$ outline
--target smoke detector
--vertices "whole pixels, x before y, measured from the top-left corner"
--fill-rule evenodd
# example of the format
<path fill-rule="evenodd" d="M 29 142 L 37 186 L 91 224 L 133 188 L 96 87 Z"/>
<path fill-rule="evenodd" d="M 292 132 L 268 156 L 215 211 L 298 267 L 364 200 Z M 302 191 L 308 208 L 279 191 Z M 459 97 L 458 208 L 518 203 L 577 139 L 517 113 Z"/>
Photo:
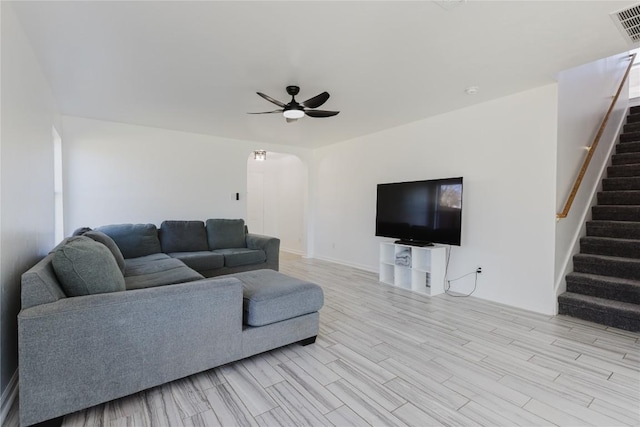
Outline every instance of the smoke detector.
<path fill-rule="evenodd" d="M 468 95 L 475 95 L 478 93 L 479 89 L 480 88 L 476 86 L 472 86 L 465 89 L 465 93 Z"/>
<path fill-rule="evenodd" d="M 432 1 L 446 10 L 450 10 L 465 3 L 466 3 L 467 0 L 434 0 Z"/>
<path fill-rule="evenodd" d="M 610 15 L 614 22 L 614 23 L 630 46 L 638 46 L 640 43 L 640 4 L 635 5 L 612 13 Z"/>

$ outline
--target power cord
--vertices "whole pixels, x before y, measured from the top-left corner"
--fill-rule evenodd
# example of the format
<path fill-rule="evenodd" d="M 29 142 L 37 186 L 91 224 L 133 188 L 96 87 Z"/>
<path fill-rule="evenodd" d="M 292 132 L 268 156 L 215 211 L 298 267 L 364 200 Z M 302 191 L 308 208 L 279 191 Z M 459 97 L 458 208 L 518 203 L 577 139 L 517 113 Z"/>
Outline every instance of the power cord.
<path fill-rule="evenodd" d="M 467 297 L 472 295 L 476 291 L 477 285 L 477 278 L 479 273 L 481 273 L 481 268 L 477 268 L 475 271 L 468 273 L 454 279 L 446 279 L 445 295 L 446 294 L 453 297 Z M 455 294 L 450 291 L 451 282 L 459 280 L 473 274 L 475 274 L 473 290 L 467 294 Z M 451 254 L 451 245 L 447 252 L 447 257 L 445 269 L 445 279 L 448 275 L 448 270 Z"/>

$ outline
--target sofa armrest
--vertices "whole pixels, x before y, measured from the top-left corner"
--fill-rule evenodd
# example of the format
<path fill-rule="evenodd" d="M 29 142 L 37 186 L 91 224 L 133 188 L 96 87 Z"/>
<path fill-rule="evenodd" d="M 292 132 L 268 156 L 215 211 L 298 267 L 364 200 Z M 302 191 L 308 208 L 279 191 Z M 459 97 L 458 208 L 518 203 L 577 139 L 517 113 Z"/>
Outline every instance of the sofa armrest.
<path fill-rule="evenodd" d="M 124 396 L 236 360 L 241 356 L 242 330 L 242 283 L 234 278 L 219 278 L 145 289 L 61 299 L 55 302 L 32 307 L 21 311 L 18 317 L 19 343 L 20 418 L 23 425 L 29 425 Z"/>
<path fill-rule="evenodd" d="M 267 266 L 265 267 L 278 271 L 279 269 L 279 257 L 280 239 L 274 237 L 248 233 L 250 234 L 246 234 L 246 244 L 248 249 L 260 249 L 264 251 L 266 255 L 266 260 Z"/>

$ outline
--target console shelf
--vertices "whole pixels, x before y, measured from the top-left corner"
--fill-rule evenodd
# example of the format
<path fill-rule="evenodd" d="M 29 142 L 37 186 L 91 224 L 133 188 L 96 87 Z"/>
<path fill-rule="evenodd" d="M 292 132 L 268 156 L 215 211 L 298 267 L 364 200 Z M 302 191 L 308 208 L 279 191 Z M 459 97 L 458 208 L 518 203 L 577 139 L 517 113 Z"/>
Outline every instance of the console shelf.
<path fill-rule="evenodd" d="M 446 247 L 440 246 L 419 247 L 392 243 L 380 243 L 379 280 L 384 283 L 430 296 L 438 295 L 444 292 L 444 286 L 446 263 Z"/>

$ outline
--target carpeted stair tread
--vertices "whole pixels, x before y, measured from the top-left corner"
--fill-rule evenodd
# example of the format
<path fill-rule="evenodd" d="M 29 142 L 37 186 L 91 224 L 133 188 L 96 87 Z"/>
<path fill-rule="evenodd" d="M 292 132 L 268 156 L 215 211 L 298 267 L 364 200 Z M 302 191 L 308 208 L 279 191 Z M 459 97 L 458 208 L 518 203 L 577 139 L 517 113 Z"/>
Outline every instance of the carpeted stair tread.
<path fill-rule="evenodd" d="M 640 330 L 640 305 L 618 301 L 611 300 L 568 292 L 566 292 L 558 297 L 559 305 L 559 313 L 568 315 L 618 328 L 636 332 Z"/>
<path fill-rule="evenodd" d="M 612 165 L 636 164 L 640 164 L 640 153 L 621 153 L 617 154 L 612 154 Z"/>
<path fill-rule="evenodd" d="M 574 272 L 585 273 L 636 280 L 640 280 L 640 260 L 631 258 L 589 254 L 584 254 L 580 253 L 573 256 Z"/>
<path fill-rule="evenodd" d="M 640 221 L 640 206 L 632 205 L 597 205 L 592 207 L 592 220 L 630 221 Z"/>
<path fill-rule="evenodd" d="M 640 176 L 636 177 L 622 177 L 606 178 L 602 180 L 603 186 L 603 190 L 606 191 L 629 190 L 640 190 Z"/>
<path fill-rule="evenodd" d="M 620 143 L 636 141 L 640 141 L 640 131 L 636 131 L 626 132 L 626 131 L 620 135 L 619 141 Z"/>
<path fill-rule="evenodd" d="M 629 114 L 636 114 L 640 113 L 640 105 L 634 105 L 636 106 L 631 106 L 629 109 Z"/>
<path fill-rule="evenodd" d="M 636 141 L 634 142 L 629 142 L 616 144 L 615 150 L 616 154 L 622 153 L 639 152 L 640 152 L 640 141 Z"/>
<path fill-rule="evenodd" d="M 604 191 L 598 192 L 597 197 L 597 201 L 599 205 L 640 205 L 640 190 L 614 190 L 610 191 Z"/>
<path fill-rule="evenodd" d="M 621 221 L 599 220 L 592 220 L 586 222 L 587 236 L 606 237 L 628 239 L 640 239 L 640 222 L 636 221 Z"/>
<path fill-rule="evenodd" d="M 601 255 L 617 257 L 633 258 L 640 259 L 640 239 L 629 239 L 604 237 L 588 236 L 580 239 L 580 253 L 587 254 Z"/>
<path fill-rule="evenodd" d="M 636 176 L 640 176 L 640 162 L 639 164 L 621 165 L 615 165 L 607 167 L 607 177 L 623 177 Z"/>
<path fill-rule="evenodd" d="M 585 273 L 573 272 L 566 275 L 567 292 L 575 293 L 636 304 L 640 304 L 640 281 Z"/>

